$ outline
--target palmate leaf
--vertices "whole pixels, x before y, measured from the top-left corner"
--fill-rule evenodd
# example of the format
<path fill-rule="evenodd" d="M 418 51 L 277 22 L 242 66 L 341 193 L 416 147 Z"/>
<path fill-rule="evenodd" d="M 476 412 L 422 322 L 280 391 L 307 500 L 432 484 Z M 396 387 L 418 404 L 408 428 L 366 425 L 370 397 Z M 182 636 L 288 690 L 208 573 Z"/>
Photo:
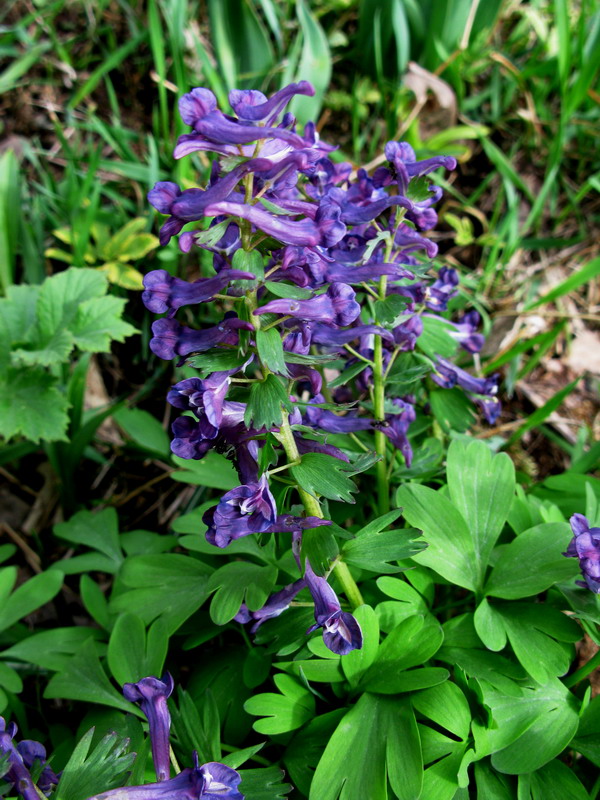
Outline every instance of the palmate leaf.
<path fill-rule="evenodd" d="M 210 606 L 211 619 L 218 625 L 226 624 L 237 614 L 244 599 L 251 612 L 257 610 L 263 606 L 274 587 L 277 577 L 277 568 L 270 565 L 264 566 L 238 561 L 227 564 L 216 570 L 210 578 L 206 588 L 208 592 L 216 591 Z"/>
<path fill-rule="evenodd" d="M 330 738 L 315 773 L 309 796 L 310 800 L 355 800 L 362 797 L 371 800 L 386 800 L 388 778 L 396 797 L 400 800 L 409 800 L 420 797 L 423 775 L 423 763 L 418 731 L 413 711 L 408 700 L 400 697 L 391 698 L 363 693 L 355 705 L 345 715 Z"/>
<path fill-rule="evenodd" d="M 300 487 L 313 496 L 317 497 L 321 495 L 333 500 L 338 500 L 348 503 L 354 503 L 351 492 L 357 491 L 356 485 L 347 475 L 345 470 L 349 465 L 329 455 L 317 453 L 309 453 L 302 456 L 301 463 L 290 468 L 290 471 Z"/>
<path fill-rule="evenodd" d="M 244 709 L 249 713 L 262 718 L 254 722 L 253 727 L 258 733 L 270 735 L 285 733 L 301 727 L 309 721 L 315 714 L 315 697 L 309 690 L 290 675 L 284 674 L 278 674 L 273 679 L 280 693 L 266 693 L 255 695 L 245 702 Z"/>
<path fill-rule="evenodd" d="M 10 367 L 0 375 L 0 436 L 8 439 L 21 435 L 31 442 L 48 441 L 66 441 L 69 402 L 57 386 L 57 379 L 37 366 L 27 369 Z"/>
<path fill-rule="evenodd" d="M 244 796 L 245 800 L 285 800 L 285 796 L 293 789 L 291 785 L 283 782 L 284 774 L 277 766 L 272 766 L 267 768 L 263 768 L 246 770 L 239 770 L 242 780 L 239 788 Z"/>
<path fill-rule="evenodd" d="M 95 728 L 91 728 L 80 740 L 63 771 L 54 795 L 59 800 L 81 800 L 122 785 L 136 758 L 136 753 L 126 753 L 129 744 L 129 739 L 123 739 L 116 733 L 108 733 L 90 753 Z"/>

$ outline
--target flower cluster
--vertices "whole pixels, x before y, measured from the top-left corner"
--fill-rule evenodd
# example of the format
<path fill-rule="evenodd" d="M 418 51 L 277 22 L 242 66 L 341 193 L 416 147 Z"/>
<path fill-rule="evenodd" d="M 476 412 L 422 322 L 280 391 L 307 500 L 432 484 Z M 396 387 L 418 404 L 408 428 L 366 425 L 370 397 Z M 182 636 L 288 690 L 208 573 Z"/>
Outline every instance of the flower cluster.
<path fill-rule="evenodd" d="M 142 299 L 149 310 L 167 315 L 153 323 L 150 347 L 159 358 L 191 358 L 202 375 L 177 382 L 168 395 L 169 404 L 185 413 L 173 422 L 173 452 L 184 458 L 201 459 L 213 447 L 235 463 L 241 482 L 204 515 L 209 543 L 221 548 L 247 535 L 284 532 L 299 540 L 304 529 L 330 524 L 313 493 L 298 485 L 306 516 L 281 513 L 271 487 L 269 467 L 284 454 L 287 469 L 308 453 L 320 453 L 347 463 L 349 454 L 325 441 L 327 434 L 374 432 L 380 461 L 399 450 L 409 468 L 414 454 L 408 432 L 418 413 L 415 395 L 383 393 L 386 380 L 399 354 L 411 354 L 428 325 L 441 325 L 448 343 L 478 353 L 483 343 L 476 311 L 453 322 L 445 318 L 450 300 L 458 294 L 458 273 L 443 266 L 433 280 L 426 275 L 438 246 L 424 234 L 438 222 L 434 207 L 442 191 L 427 178 L 434 170 L 455 168 L 453 157 L 436 156 L 419 161 L 407 142 L 389 142 L 384 149 L 388 164 L 371 173 L 331 159 L 332 147 L 321 141 L 312 123 L 300 134 L 286 105 L 296 95 L 313 95 L 312 85 L 303 81 L 287 86 L 269 98 L 257 91 L 231 91 L 229 99 L 233 114 L 221 112 L 210 90 L 198 87 L 180 99 L 180 114 L 192 131 L 180 137 L 173 155 L 178 159 L 200 150 L 216 154 L 207 188 L 182 189 L 173 182 L 158 182 L 148 196 L 154 208 L 167 217 L 159 234 L 163 245 L 180 232 L 179 247 L 186 253 L 196 246 L 212 253 L 214 275 L 189 282 L 158 269 L 145 276 Z M 258 624 L 282 612 L 300 590 L 309 589 L 315 604 L 316 627 L 323 627 L 325 644 L 336 653 L 345 653 L 363 644 L 358 622 L 343 609 L 325 578 L 315 574 L 307 558 L 300 579 L 275 594 L 260 612 L 241 608 L 237 619 Z M 433 380 L 444 387 L 462 386 L 491 423 L 498 418 L 497 376 L 480 379 L 431 352 L 417 362 L 430 370 Z M 202 331 L 189 328 L 175 318 L 178 308 L 208 302 L 221 312 L 221 320 Z M 338 388 L 328 387 L 323 363 L 336 363 Z M 211 217 L 209 225 L 180 233 L 187 223 L 202 222 Z"/>
<path fill-rule="evenodd" d="M 5 767 L 0 774 L 3 781 L 8 783 L 10 788 L 27 800 L 39 800 L 39 792 L 49 795 L 53 787 L 58 784 L 58 777 L 46 762 L 46 750 L 40 743 L 32 740 L 14 741 L 18 730 L 16 724 L 12 723 L 6 724 L 4 718 L 0 717 L 0 764 L 5 763 Z M 36 783 L 32 780 L 31 771 L 36 766 L 42 768 Z"/>

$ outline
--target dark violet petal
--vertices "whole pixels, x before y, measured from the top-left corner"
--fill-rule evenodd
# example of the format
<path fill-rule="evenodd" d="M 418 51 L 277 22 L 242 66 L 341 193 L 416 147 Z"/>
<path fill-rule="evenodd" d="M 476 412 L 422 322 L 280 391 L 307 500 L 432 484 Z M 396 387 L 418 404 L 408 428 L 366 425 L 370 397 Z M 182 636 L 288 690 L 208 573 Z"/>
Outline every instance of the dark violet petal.
<path fill-rule="evenodd" d="M 589 532 L 590 528 L 589 522 L 586 517 L 582 514 L 577 513 L 572 515 L 570 519 L 570 523 L 574 536 L 578 536 L 583 534 Z"/>
<path fill-rule="evenodd" d="M 314 89 L 311 84 L 306 81 L 302 81 L 298 83 L 292 83 L 275 93 L 268 100 L 262 92 L 247 90 L 232 90 L 229 94 L 229 102 L 236 114 L 240 119 L 257 122 L 269 118 L 269 123 L 273 122 L 293 96 L 298 94 L 310 96 L 314 96 Z"/>
<path fill-rule="evenodd" d="M 171 205 L 181 193 L 179 186 L 172 182 L 158 182 L 148 194 L 148 199 L 152 206 L 162 214 L 171 214 Z"/>
<path fill-rule="evenodd" d="M 312 343 L 333 347 L 342 346 L 363 336 L 372 334 L 381 336 L 388 341 L 393 341 L 393 334 L 376 325 L 360 325 L 343 330 L 339 330 L 324 324 L 311 325 L 311 339 Z"/>
<path fill-rule="evenodd" d="M 182 96 L 179 101 L 179 109 L 180 115 L 184 123 L 190 126 L 194 126 L 196 122 L 202 119 L 217 108 L 217 101 L 213 92 L 205 88 L 194 88 L 191 92 Z"/>
<path fill-rule="evenodd" d="M 172 676 L 167 672 L 161 680 L 152 676 L 143 678 L 136 683 L 126 683 L 123 687 L 123 693 L 126 699 L 139 705 L 148 719 L 154 764 L 158 782 L 168 780 L 170 772 L 170 749 L 169 740 L 171 719 L 167 704 L 167 699 L 173 691 L 174 683 Z"/>
<path fill-rule="evenodd" d="M 323 633 L 323 639 L 326 646 L 333 652 L 339 655 L 346 655 L 356 649 L 361 649 L 363 642 L 362 631 L 358 622 L 349 612 L 341 612 L 326 624 Z"/>

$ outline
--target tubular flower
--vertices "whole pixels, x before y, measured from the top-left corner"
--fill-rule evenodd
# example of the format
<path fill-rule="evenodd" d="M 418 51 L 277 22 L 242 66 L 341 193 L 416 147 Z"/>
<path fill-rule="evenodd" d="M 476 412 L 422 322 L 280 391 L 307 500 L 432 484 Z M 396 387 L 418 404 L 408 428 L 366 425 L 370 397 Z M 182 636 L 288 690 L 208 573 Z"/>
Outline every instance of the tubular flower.
<path fill-rule="evenodd" d="M 199 767 L 197 754 L 194 754 L 195 767 L 182 770 L 175 778 L 157 783 L 138 786 L 127 786 L 115 789 L 93 796 L 87 800 L 245 800 L 238 787 L 242 779 L 237 771 L 217 762 L 209 762 Z"/>
<path fill-rule="evenodd" d="M 217 294 L 223 291 L 232 280 L 239 279 L 255 280 L 254 274 L 231 269 L 222 271 L 217 275 L 211 278 L 202 278 L 192 283 L 172 276 L 165 270 L 156 270 L 149 273 L 143 279 L 145 290 L 142 294 L 142 300 L 147 308 L 154 313 L 161 313 L 168 312 L 168 316 L 172 317 L 180 307 L 210 300 Z"/>
<path fill-rule="evenodd" d="M 174 684 L 172 676 L 167 671 L 161 680 L 152 676 L 143 678 L 136 683 L 126 683 L 123 687 L 123 694 L 126 699 L 139 705 L 149 722 L 150 735 L 153 757 L 157 779 L 159 782 L 168 780 L 170 773 L 170 750 L 169 739 L 171 719 L 167 704 L 167 700 L 174 688 Z"/>
<path fill-rule="evenodd" d="M 345 283 L 332 283 L 326 293 L 307 300 L 283 299 L 274 300 L 257 309 L 253 314 L 278 313 L 288 315 L 301 320 L 325 323 L 342 327 L 350 324 L 360 315 L 360 306 L 356 300 L 354 290 Z"/>
<path fill-rule="evenodd" d="M 241 538 L 250 534 L 265 531 L 274 523 L 277 517 L 277 509 L 274 498 L 270 491 L 266 474 L 257 482 L 237 487 L 229 491 L 222 497 L 217 506 L 210 509 L 205 513 L 203 520 L 208 527 L 206 538 L 208 542 L 221 548 L 225 547 L 233 540 Z"/>
<path fill-rule="evenodd" d="M 8 769 L 2 777 L 26 800 L 39 800 L 39 796 L 23 757 L 14 744 L 13 740 L 17 732 L 17 726 L 13 723 L 6 725 L 4 718 L 0 717 L 0 756 L 8 756 Z"/>
<path fill-rule="evenodd" d="M 304 578 L 313 598 L 315 606 L 315 618 L 316 622 L 306 633 L 311 633 L 319 627 L 323 628 L 323 639 L 326 646 L 333 652 L 339 655 L 345 655 L 353 650 L 362 648 L 362 632 L 359 624 L 350 612 L 343 612 L 336 594 L 330 586 L 325 578 L 316 576 L 307 558 L 305 565 L 305 573 Z"/>

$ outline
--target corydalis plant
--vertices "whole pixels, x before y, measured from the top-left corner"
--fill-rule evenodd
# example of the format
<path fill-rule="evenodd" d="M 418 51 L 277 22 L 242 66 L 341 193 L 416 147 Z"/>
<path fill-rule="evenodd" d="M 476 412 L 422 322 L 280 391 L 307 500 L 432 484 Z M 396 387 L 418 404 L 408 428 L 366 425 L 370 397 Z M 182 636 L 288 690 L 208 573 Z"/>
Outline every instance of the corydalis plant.
<path fill-rule="evenodd" d="M 310 544 L 301 547 L 302 531 L 328 525 L 326 499 L 350 501 L 355 487 L 349 476 L 375 467 L 377 483 L 376 511 L 389 511 L 389 478 L 399 452 L 409 468 L 413 454 L 409 431 L 427 394 L 394 390 L 403 380 L 399 356 L 408 357 L 422 378 L 429 372 L 442 387 L 460 386 L 480 405 L 490 423 L 498 417 L 497 376 L 480 380 L 448 361 L 449 351 L 478 352 L 484 339 L 475 331 L 480 318 L 473 312 L 452 323 L 441 316 L 458 292 L 458 273 L 444 266 L 433 280 L 427 274 L 438 246 L 423 233 L 435 227 L 441 190 L 426 177 L 439 168 L 454 169 L 456 161 L 441 155 L 419 161 L 409 144 L 389 141 L 385 150 L 388 163 L 371 173 L 331 159 L 332 146 L 321 142 L 312 123 L 300 135 L 285 105 L 296 94 L 312 95 L 312 86 L 305 81 L 287 86 L 269 99 L 258 91 L 232 91 L 229 98 L 234 115 L 220 111 L 212 91 L 199 87 L 179 100 L 182 119 L 193 130 L 179 138 L 174 154 L 177 159 L 199 150 L 217 154 L 206 189 L 182 189 L 172 182 L 157 183 L 148 198 L 157 210 L 168 217 L 159 234 L 164 245 L 188 223 L 211 218 L 208 229 L 185 230 L 178 241 L 183 252 L 198 247 L 213 253 L 214 275 L 188 282 L 158 269 L 145 277 L 143 301 L 150 310 L 168 315 L 154 323 L 150 348 L 161 358 L 185 357 L 201 374 L 176 383 L 167 398 L 174 407 L 191 413 L 174 421 L 172 451 L 181 457 L 201 459 L 213 447 L 234 461 L 241 482 L 205 514 L 208 541 L 221 549 L 241 537 L 289 532 L 301 574 L 296 582 L 276 593 L 261 610 L 242 607 L 236 619 L 259 624 L 283 611 L 306 588 L 314 600 L 316 627 L 323 627 L 325 645 L 340 655 L 362 646 L 360 625 L 341 605 L 323 574 L 333 573 L 353 609 L 363 600 L 347 565 L 338 555 L 326 567 L 314 560 Z M 174 318 L 180 307 L 208 301 L 223 312 L 221 321 L 201 331 L 188 328 Z M 295 487 L 305 512 L 300 516 L 278 507 L 272 481 Z M 348 434 L 365 454 L 328 443 L 327 434 Z M 429 328 L 429 343 L 419 351 L 420 338 Z M 323 365 L 335 364 L 334 381 Z M 441 335 L 444 353 L 434 350 Z M 439 336 L 431 346 L 431 325 Z"/>

